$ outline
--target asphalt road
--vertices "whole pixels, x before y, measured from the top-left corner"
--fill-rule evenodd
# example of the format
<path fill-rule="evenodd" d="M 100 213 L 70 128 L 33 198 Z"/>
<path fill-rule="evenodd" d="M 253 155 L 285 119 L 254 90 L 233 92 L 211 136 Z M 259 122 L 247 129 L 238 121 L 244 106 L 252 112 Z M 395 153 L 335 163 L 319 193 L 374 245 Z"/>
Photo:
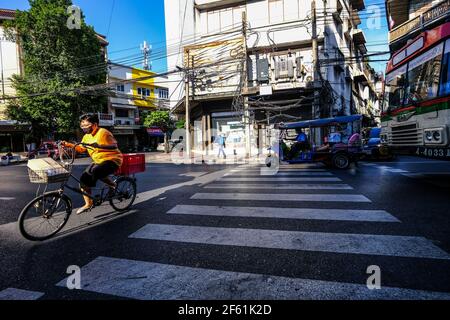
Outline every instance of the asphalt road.
<path fill-rule="evenodd" d="M 80 217 L 73 215 L 68 225 L 58 237 L 45 243 L 33 243 L 23 240 L 17 230 L 16 221 L 21 209 L 35 194 L 37 186 L 29 184 L 25 166 L 0 167 L 0 299 L 221 299 L 450 299 L 450 212 L 448 202 L 450 187 L 450 163 L 402 156 L 394 162 L 367 162 L 346 171 L 331 170 L 317 166 L 286 166 L 275 176 L 262 175 L 258 168 L 245 166 L 228 166 L 149 164 L 146 173 L 138 175 L 139 197 L 132 211 L 119 216 L 106 206 Z M 81 290 L 69 290 L 66 286 L 69 266 L 79 266 L 81 270 Z M 367 286 L 369 267 L 379 269 L 381 277 L 381 290 L 370 290 Z M 78 175 L 86 164 L 79 164 L 74 171 Z M 75 207 L 81 204 L 79 197 L 75 196 Z"/>

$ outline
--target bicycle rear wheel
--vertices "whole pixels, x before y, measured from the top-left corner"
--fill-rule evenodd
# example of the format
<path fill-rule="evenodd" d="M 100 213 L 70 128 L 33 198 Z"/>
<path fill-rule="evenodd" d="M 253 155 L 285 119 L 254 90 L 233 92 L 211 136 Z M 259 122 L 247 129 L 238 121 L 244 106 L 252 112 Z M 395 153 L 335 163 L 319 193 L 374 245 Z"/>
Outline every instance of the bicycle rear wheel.
<path fill-rule="evenodd" d="M 127 211 L 133 204 L 136 198 L 136 191 L 137 193 L 136 183 L 134 179 L 127 177 L 120 177 L 116 182 L 117 184 L 115 196 L 110 199 L 110 204 L 115 210 L 120 212 Z"/>
<path fill-rule="evenodd" d="M 31 241 L 44 241 L 49 239 L 59 232 L 66 224 L 72 211 L 72 207 L 70 202 L 67 197 L 56 191 L 40 196 L 31 201 L 22 211 L 18 219 L 20 233 L 27 239 Z"/>

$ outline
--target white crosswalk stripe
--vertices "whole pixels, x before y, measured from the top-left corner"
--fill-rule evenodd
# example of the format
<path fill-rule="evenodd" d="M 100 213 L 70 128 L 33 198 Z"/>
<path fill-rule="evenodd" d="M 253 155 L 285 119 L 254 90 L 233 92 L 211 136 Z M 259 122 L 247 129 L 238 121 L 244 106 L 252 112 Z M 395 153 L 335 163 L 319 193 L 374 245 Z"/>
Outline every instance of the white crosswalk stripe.
<path fill-rule="evenodd" d="M 325 172 L 328 170 L 322 169 L 294 169 L 282 168 L 276 171 L 281 172 Z M 230 170 L 231 173 L 242 172 L 254 172 L 269 171 L 273 171 L 273 169 L 266 168 L 256 169 L 252 168 L 250 169 L 234 169 Z"/>
<path fill-rule="evenodd" d="M 13 288 L 8 288 L 1 291 L 0 292 L 0 300 L 8 300 L 23 301 L 27 301 L 36 300 L 40 298 L 44 295 L 44 293 L 19 289 Z"/>
<path fill-rule="evenodd" d="M 334 194 L 269 194 L 237 193 L 198 193 L 191 197 L 191 199 L 196 200 L 239 200 L 262 201 L 290 201 L 294 202 L 299 201 L 324 202 L 356 202 L 369 203 L 372 201 L 362 195 Z"/>
<path fill-rule="evenodd" d="M 248 273 L 162 264 L 145 261 L 103 257 L 99 257 L 82 268 L 83 290 L 116 296 L 143 300 L 192 299 L 226 300 L 231 299 L 426 299 L 450 299 L 450 293 L 433 292 L 383 286 L 381 290 L 370 290 L 363 284 L 335 282 L 285 277 Z M 281 219 L 306 220 L 319 222 L 364 223 L 379 223 L 400 226 L 402 222 L 385 210 L 363 209 L 372 202 L 364 195 L 343 193 L 354 189 L 322 167 L 314 165 L 283 165 L 276 176 L 261 176 L 261 170 L 268 172 L 264 166 L 241 166 L 201 184 L 202 189 L 213 191 L 196 193 L 190 199 L 190 204 L 180 203 L 166 213 L 173 218 L 182 215 L 185 220 L 205 217 L 256 219 Z M 245 228 L 237 226 L 223 227 L 187 225 L 161 224 L 148 224 L 129 236 L 134 241 L 160 241 L 181 244 L 219 246 L 231 251 L 235 248 L 261 248 L 269 250 L 291 250 L 299 254 L 306 252 L 343 255 L 351 264 L 355 255 L 362 257 L 381 256 L 395 258 L 424 259 L 443 262 L 450 260 L 450 255 L 429 240 L 423 237 L 376 234 L 316 232 Z M 326 209 L 313 207 L 320 202 L 335 203 L 341 207 Z M 269 190 L 297 190 L 297 193 L 273 194 Z M 253 206 L 238 206 L 238 201 L 259 201 Z M 317 190 L 316 193 L 304 194 L 298 190 Z M 277 206 L 265 206 L 265 201 L 277 202 Z M 66 280 L 62 280 L 57 286 L 66 287 Z M 220 200 L 230 201 L 226 206 L 220 205 Z M 231 193 L 217 192 L 221 190 L 236 190 Z M 330 192 L 337 189 L 343 194 Z M 312 202 L 305 206 L 299 202 Z M 285 209 L 281 203 L 291 206 Z M 343 205 L 354 208 L 342 209 Z M 239 189 L 249 191 L 242 194 Z"/>
<path fill-rule="evenodd" d="M 168 211 L 168 214 L 201 215 L 214 216 L 270 218 L 285 219 L 305 219 L 314 220 L 349 221 L 384 222 L 401 222 L 387 212 L 380 210 L 359 210 L 337 209 L 320 209 L 298 208 L 254 207 L 209 206 L 191 205 L 179 205 Z"/>
<path fill-rule="evenodd" d="M 257 172 L 251 173 L 249 173 L 245 171 L 241 172 L 243 173 L 234 173 L 231 175 L 239 175 L 240 177 L 251 176 L 272 176 L 276 177 L 285 176 L 333 176 L 333 174 L 328 172 L 269 172 L 271 171 L 265 172 L 261 172 L 258 174 Z M 232 174 L 227 174 L 230 175 Z"/>
<path fill-rule="evenodd" d="M 166 241 L 183 242 L 216 245 L 238 246 L 277 249 L 309 251 L 356 254 L 438 259 L 450 259 L 450 256 L 427 239 L 419 237 L 394 236 L 388 235 L 348 234 L 290 231 L 225 228 L 148 224 L 130 236 L 131 238 Z"/>
<path fill-rule="evenodd" d="M 288 300 L 313 299 L 317 300 L 380 299 L 410 299 L 449 300 L 450 294 L 446 293 L 421 291 L 400 288 L 384 287 L 380 290 L 369 290 L 366 285 L 347 283 L 322 281 L 247 273 L 243 273 L 187 267 L 124 259 L 102 257 L 98 257 L 80 270 L 83 276 L 82 289 L 92 292 L 139 300 Z M 56 285 L 65 288 L 66 278 Z"/>
<path fill-rule="evenodd" d="M 231 182 L 229 181 L 236 182 L 342 182 L 341 178 L 333 177 L 299 177 L 301 178 L 293 177 L 238 177 L 240 178 L 232 177 L 226 177 L 218 179 L 218 181 Z"/>
<path fill-rule="evenodd" d="M 353 188 L 346 184 L 243 184 L 239 183 L 231 184 L 220 184 L 216 183 L 205 186 L 205 189 L 246 189 L 250 190 L 257 189 L 261 189 L 284 190 L 282 189 L 289 190 L 353 190 Z"/>

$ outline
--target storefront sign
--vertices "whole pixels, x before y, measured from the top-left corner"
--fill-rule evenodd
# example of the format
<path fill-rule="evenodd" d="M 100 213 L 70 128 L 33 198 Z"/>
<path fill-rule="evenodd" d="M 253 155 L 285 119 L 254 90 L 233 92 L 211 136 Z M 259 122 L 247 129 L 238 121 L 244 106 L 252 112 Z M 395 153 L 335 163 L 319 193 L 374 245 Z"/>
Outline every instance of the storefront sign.
<path fill-rule="evenodd" d="M 159 128 L 147 128 L 147 133 L 151 136 L 164 136 L 164 132 Z"/>
<path fill-rule="evenodd" d="M 134 135 L 134 131 L 132 130 L 115 130 L 114 129 L 113 134 L 118 135 Z"/>
<path fill-rule="evenodd" d="M 435 7 L 434 7 L 423 14 L 423 23 L 425 24 L 434 20 L 435 20 L 448 13 L 450 8 L 450 0 L 443 2 Z"/>
<path fill-rule="evenodd" d="M 401 25 L 393 30 L 389 33 L 389 41 L 392 42 L 406 35 L 412 31 L 420 27 L 421 23 L 421 19 L 420 16 L 417 17 Z"/>

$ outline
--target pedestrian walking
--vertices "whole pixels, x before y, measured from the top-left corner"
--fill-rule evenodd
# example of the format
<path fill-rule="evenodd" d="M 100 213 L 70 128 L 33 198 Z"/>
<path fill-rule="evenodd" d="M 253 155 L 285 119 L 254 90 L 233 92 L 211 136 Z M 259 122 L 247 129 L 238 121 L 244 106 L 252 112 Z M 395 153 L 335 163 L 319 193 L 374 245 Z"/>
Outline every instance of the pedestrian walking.
<path fill-rule="evenodd" d="M 217 143 L 219 147 L 218 157 L 219 159 L 222 153 L 225 160 L 226 158 L 226 154 L 225 150 L 226 146 L 226 136 L 223 134 L 219 134 L 216 139 L 216 143 Z"/>

